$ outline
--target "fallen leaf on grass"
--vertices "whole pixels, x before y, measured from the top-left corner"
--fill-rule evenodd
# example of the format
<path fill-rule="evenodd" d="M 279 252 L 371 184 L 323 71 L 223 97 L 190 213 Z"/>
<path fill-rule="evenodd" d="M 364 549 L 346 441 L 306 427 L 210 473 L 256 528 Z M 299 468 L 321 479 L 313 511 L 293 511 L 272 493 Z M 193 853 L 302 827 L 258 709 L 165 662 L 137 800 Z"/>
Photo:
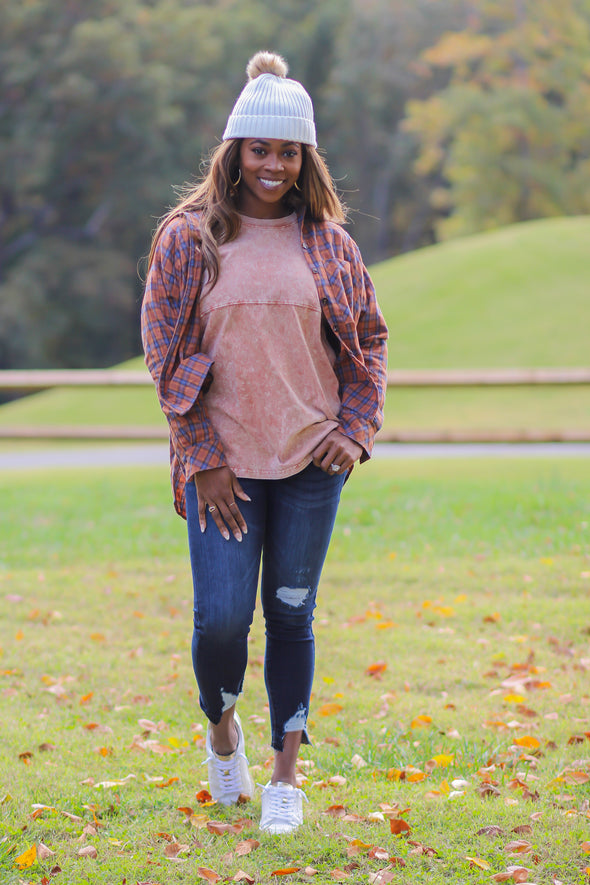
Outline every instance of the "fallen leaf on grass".
<path fill-rule="evenodd" d="M 432 847 L 413 840 L 408 840 L 408 845 L 413 846 L 410 852 L 411 855 L 425 856 L 430 857 L 438 857 L 438 851 Z M 395 858 L 391 858 L 392 862 L 399 860 Z"/>
<path fill-rule="evenodd" d="M 500 795 L 500 791 L 497 787 L 490 783 L 484 783 L 476 788 L 477 793 L 483 798 L 491 798 L 496 797 Z"/>
<path fill-rule="evenodd" d="M 280 876 L 289 875 L 294 873 L 299 872 L 300 868 L 296 867 L 287 867 L 289 868 L 284 868 L 276 870 L 271 872 L 271 876 Z"/>
<path fill-rule="evenodd" d="M 511 854 L 526 854 L 532 852 L 532 844 L 525 840 L 515 840 L 508 843 L 504 848 L 505 851 Z"/>
<path fill-rule="evenodd" d="M 176 776 L 170 778 L 166 781 L 161 783 L 154 783 L 155 788 L 165 788 L 170 786 L 174 783 L 179 781 L 179 778 Z"/>
<path fill-rule="evenodd" d="M 343 817 L 347 812 L 344 806 L 339 804 L 335 804 L 328 807 L 323 813 L 337 818 Z"/>
<path fill-rule="evenodd" d="M 97 850 L 93 845 L 88 845 L 81 848 L 77 852 L 80 857 L 86 857 L 92 859 L 97 859 Z"/>
<path fill-rule="evenodd" d="M 334 702 L 330 702 L 325 704 L 320 708 L 318 712 L 320 716 L 327 716 L 334 715 L 343 710 L 343 706 Z"/>
<path fill-rule="evenodd" d="M 476 832 L 476 835 L 485 835 L 494 838 L 498 836 L 504 835 L 504 831 L 500 826 L 496 825 L 488 825 L 483 827 Z"/>
<path fill-rule="evenodd" d="M 327 780 L 318 781 L 314 781 L 311 785 L 312 787 L 320 789 L 325 789 L 331 786 L 342 786 L 346 785 L 347 781 L 345 777 L 338 775 L 331 777 Z"/>
<path fill-rule="evenodd" d="M 390 829 L 392 834 L 397 835 L 406 835 L 411 831 L 411 827 L 405 820 L 397 818 L 390 818 Z"/>
<path fill-rule="evenodd" d="M 568 770 L 567 768 L 563 774 L 566 783 L 572 785 L 579 785 L 587 783 L 590 779 L 590 774 L 580 770 Z"/>
<path fill-rule="evenodd" d="M 432 717 L 428 715 L 419 715 L 413 719 L 410 725 L 411 729 L 415 729 L 429 726 L 432 722 Z"/>
<path fill-rule="evenodd" d="M 75 822 L 83 822 L 83 818 L 77 815 L 75 815 L 66 811 L 61 811 L 60 813 L 66 818 Z"/>
<path fill-rule="evenodd" d="M 206 821 L 206 827 L 208 831 L 216 835 L 222 835 L 227 833 L 231 833 L 237 835 L 241 833 L 246 827 L 251 825 L 251 821 L 246 818 L 242 818 L 232 824 L 218 821 Z"/>
<path fill-rule="evenodd" d="M 54 856 L 55 852 L 52 850 L 42 842 L 40 842 L 37 847 L 37 856 L 39 860 L 44 860 Z"/>
<path fill-rule="evenodd" d="M 34 844 L 18 857 L 15 860 L 15 865 L 21 870 L 27 869 L 37 862 L 37 846 Z"/>
<path fill-rule="evenodd" d="M 249 885 L 254 885 L 255 879 L 251 876 L 242 870 L 239 870 L 234 877 L 232 881 L 237 882 L 245 882 Z"/>
<path fill-rule="evenodd" d="M 191 814 L 188 818 L 190 825 L 196 829 L 202 829 L 206 828 L 209 819 L 206 814 Z"/>
<path fill-rule="evenodd" d="M 383 661 L 377 661 L 369 666 L 365 671 L 365 675 L 378 678 L 384 673 L 387 668 L 387 663 Z"/>
<path fill-rule="evenodd" d="M 520 866 L 509 866 L 505 871 L 497 873 L 491 877 L 492 881 L 497 882 L 502 882 L 512 880 L 516 883 L 526 883 L 530 872 L 527 868 Z"/>
<path fill-rule="evenodd" d="M 156 834 L 157 838 L 161 838 L 170 843 L 175 841 L 174 837 L 169 834 L 170 833 L 164 832 L 159 832 Z"/>
<path fill-rule="evenodd" d="M 368 852 L 368 857 L 372 859 L 383 861 L 388 861 L 390 857 L 389 853 L 386 849 L 376 846 Z"/>
<path fill-rule="evenodd" d="M 370 874 L 368 880 L 371 885 L 386 885 L 394 880 L 396 874 L 395 874 L 393 870 L 387 868 Z"/>
<path fill-rule="evenodd" d="M 244 856 L 250 853 L 256 849 L 260 846 L 260 842 L 255 839 L 247 839 L 242 841 L 241 841 L 236 845 L 235 852 L 237 856 Z"/>
<path fill-rule="evenodd" d="M 471 869 L 475 867 L 484 870 L 489 870 L 491 867 L 490 863 L 480 858 L 467 856 L 466 855 L 466 859 L 469 863 Z"/>
<path fill-rule="evenodd" d="M 453 764 L 455 756 L 455 754 L 439 754 L 434 756 L 433 756 L 431 760 L 427 763 L 425 767 L 447 767 Z"/>
<path fill-rule="evenodd" d="M 105 789 L 110 789 L 115 788 L 119 786 L 125 785 L 130 779 L 135 778 L 135 775 L 131 774 L 122 779 L 110 781 L 106 781 L 98 783 L 94 785 L 94 789 L 104 788 Z"/>
<path fill-rule="evenodd" d="M 365 843 L 359 839 L 353 839 L 348 845 L 346 849 L 346 853 L 348 857 L 352 857 L 365 852 L 373 847 L 371 844 Z"/>
<path fill-rule="evenodd" d="M 529 749 L 535 749 L 540 748 L 541 742 L 536 737 L 529 735 L 525 735 L 520 737 L 515 738 L 513 742 L 515 745 Z"/>
<path fill-rule="evenodd" d="M 202 788 L 196 795 L 196 800 L 200 805 L 204 805 L 213 804 L 213 800 L 211 795 L 208 790 Z"/>
<path fill-rule="evenodd" d="M 201 867 L 197 867 L 197 873 L 198 877 L 207 881 L 211 883 L 216 883 L 221 880 L 221 876 L 212 870 L 207 868 Z"/>
<path fill-rule="evenodd" d="M 208 820 L 206 824 L 208 831 L 216 835 L 222 835 L 228 833 L 233 832 L 232 825 L 226 822 L 212 821 Z"/>
<path fill-rule="evenodd" d="M 417 783 L 427 778 L 427 774 L 419 769 L 409 765 L 404 769 L 402 773 L 406 781 L 410 783 Z"/>
<path fill-rule="evenodd" d="M 395 802 L 393 804 L 389 803 L 380 803 L 379 807 L 382 813 L 387 817 L 399 817 L 401 814 L 409 812 L 410 808 L 407 808 L 402 811 L 400 807 L 399 803 Z"/>
<path fill-rule="evenodd" d="M 84 842 L 88 835 L 93 837 L 97 835 L 97 830 L 93 825 L 88 824 L 84 828 L 81 835 L 77 841 Z"/>
<path fill-rule="evenodd" d="M 187 844 L 183 844 L 173 841 L 166 845 L 164 851 L 164 855 L 169 858 L 175 859 L 181 854 L 187 854 L 190 850 L 190 846 Z"/>

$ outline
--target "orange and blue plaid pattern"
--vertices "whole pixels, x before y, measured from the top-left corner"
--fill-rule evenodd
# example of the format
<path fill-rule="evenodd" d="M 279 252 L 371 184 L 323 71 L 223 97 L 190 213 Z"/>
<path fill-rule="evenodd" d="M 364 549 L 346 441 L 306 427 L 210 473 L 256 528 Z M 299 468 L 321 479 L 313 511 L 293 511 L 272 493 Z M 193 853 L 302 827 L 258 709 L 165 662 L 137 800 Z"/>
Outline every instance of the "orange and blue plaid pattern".
<path fill-rule="evenodd" d="M 170 427 L 171 471 L 175 508 L 185 518 L 184 493 L 185 483 L 198 471 L 226 465 L 223 447 L 207 415 L 205 392 L 212 379 L 213 367 L 211 359 L 199 350 L 202 332 L 195 303 L 201 279 L 198 214 L 186 213 L 171 220 L 160 237 L 147 278 L 141 316 L 142 338 L 147 366 L 155 382 L 160 403 Z M 364 447 L 363 461 L 370 456 L 375 435 L 382 423 L 386 385 L 387 329 L 376 299 L 374 288 L 355 241 L 339 225 L 329 222 L 312 222 L 300 216 L 301 242 L 307 262 L 314 276 L 324 317 L 336 340 L 337 359 L 334 368 L 339 381 L 341 405 L 339 420 L 341 431 Z"/>

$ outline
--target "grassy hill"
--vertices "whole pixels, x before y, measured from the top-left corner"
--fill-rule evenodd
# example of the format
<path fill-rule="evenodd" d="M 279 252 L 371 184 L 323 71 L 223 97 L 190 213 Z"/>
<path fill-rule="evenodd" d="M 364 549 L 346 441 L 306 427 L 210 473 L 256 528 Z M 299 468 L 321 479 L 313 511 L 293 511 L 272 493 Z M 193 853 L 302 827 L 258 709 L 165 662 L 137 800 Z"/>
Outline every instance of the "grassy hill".
<path fill-rule="evenodd" d="M 390 367 L 411 368 L 589 365 L 590 359 L 590 216 L 533 221 L 447 242 L 386 261 L 372 268 L 372 274 L 391 332 Z"/>
<path fill-rule="evenodd" d="M 380 263 L 370 269 L 390 330 L 389 365 L 393 368 L 576 366 L 590 364 L 590 217 L 571 217 L 530 222 L 447 242 Z M 496 425 L 543 427 L 590 427 L 590 392 L 587 388 L 545 389 L 531 390 L 482 390 L 389 391 L 385 425 L 393 427 L 492 427 Z M 0 407 L 0 424 L 48 423 L 113 424 L 124 423 L 150 425 L 163 421 L 152 389 L 104 390 L 52 390 Z M 131 369 L 143 367 L 142 357 L 124 364 Z"/>

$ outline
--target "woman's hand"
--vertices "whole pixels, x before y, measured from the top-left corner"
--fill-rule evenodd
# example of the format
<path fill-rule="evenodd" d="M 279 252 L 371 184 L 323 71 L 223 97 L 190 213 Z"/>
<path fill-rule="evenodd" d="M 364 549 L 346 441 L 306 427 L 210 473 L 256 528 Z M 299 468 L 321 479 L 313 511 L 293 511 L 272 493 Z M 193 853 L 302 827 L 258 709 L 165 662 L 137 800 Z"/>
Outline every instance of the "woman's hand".
<path fill-rule="evenodd" d="M 363 452 L 362 446 L 336 429 L 330 432 L 313 452 L 313 463 L 327 473 L 338 473 L 347 471 L 361 456 Z"/>
<path fill-rule="evenodd" d="M 200 471 L 194 475 L 194 479 L 197 493 L 199 522 L 202 533 L 206 528 L 206 508 L 223 537 L 229 541 L 231 531 L 238 542 L 242 540 L 242 533 L 247 534 L 247 525 L 241 513 L 235 498 L 239 498 L 245 501 L 251 501 L 250 497 L 245 493 L 233 471 L 228 466 Z"/>

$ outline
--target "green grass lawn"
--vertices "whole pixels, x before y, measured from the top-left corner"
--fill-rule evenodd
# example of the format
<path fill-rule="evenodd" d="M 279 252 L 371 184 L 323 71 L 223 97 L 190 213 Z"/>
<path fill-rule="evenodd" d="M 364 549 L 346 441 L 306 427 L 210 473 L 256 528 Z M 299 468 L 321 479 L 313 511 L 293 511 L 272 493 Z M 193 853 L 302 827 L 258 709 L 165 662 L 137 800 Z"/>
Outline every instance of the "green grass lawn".
<path fill-rule="evenodd" d="M 183 521 L 173 514 L 166 470 L 124 469 L 0 473 L 0 880 L 5 884 L 55 882 L 125 885 L 207 881 L 277 882 L 276 870 L 295 869 L 284 881 L 483 883 L 500 873 L 541 885 L 586 883 L 590 864 L 590 549 L 590 463 L 584 459 L 375 462 L 355 470 L 345 490 L 320 593 L 316 620 L 317 654 L 311 729 L 314 746 L 303 750 L 300 774 L 308 799 L 305 824 L 296 836 L 277 838 L 258 833 L 259 798 L 234 810 L 200 804 L 197 794 L 205 787 L 203 729 L 190 662 L 191 589 Z M 251 637 L 249 672 L 240 708 L 255 781 L 268 779 L 268 721 L 262 671 L 263 627 L 258 612 Z"/>

